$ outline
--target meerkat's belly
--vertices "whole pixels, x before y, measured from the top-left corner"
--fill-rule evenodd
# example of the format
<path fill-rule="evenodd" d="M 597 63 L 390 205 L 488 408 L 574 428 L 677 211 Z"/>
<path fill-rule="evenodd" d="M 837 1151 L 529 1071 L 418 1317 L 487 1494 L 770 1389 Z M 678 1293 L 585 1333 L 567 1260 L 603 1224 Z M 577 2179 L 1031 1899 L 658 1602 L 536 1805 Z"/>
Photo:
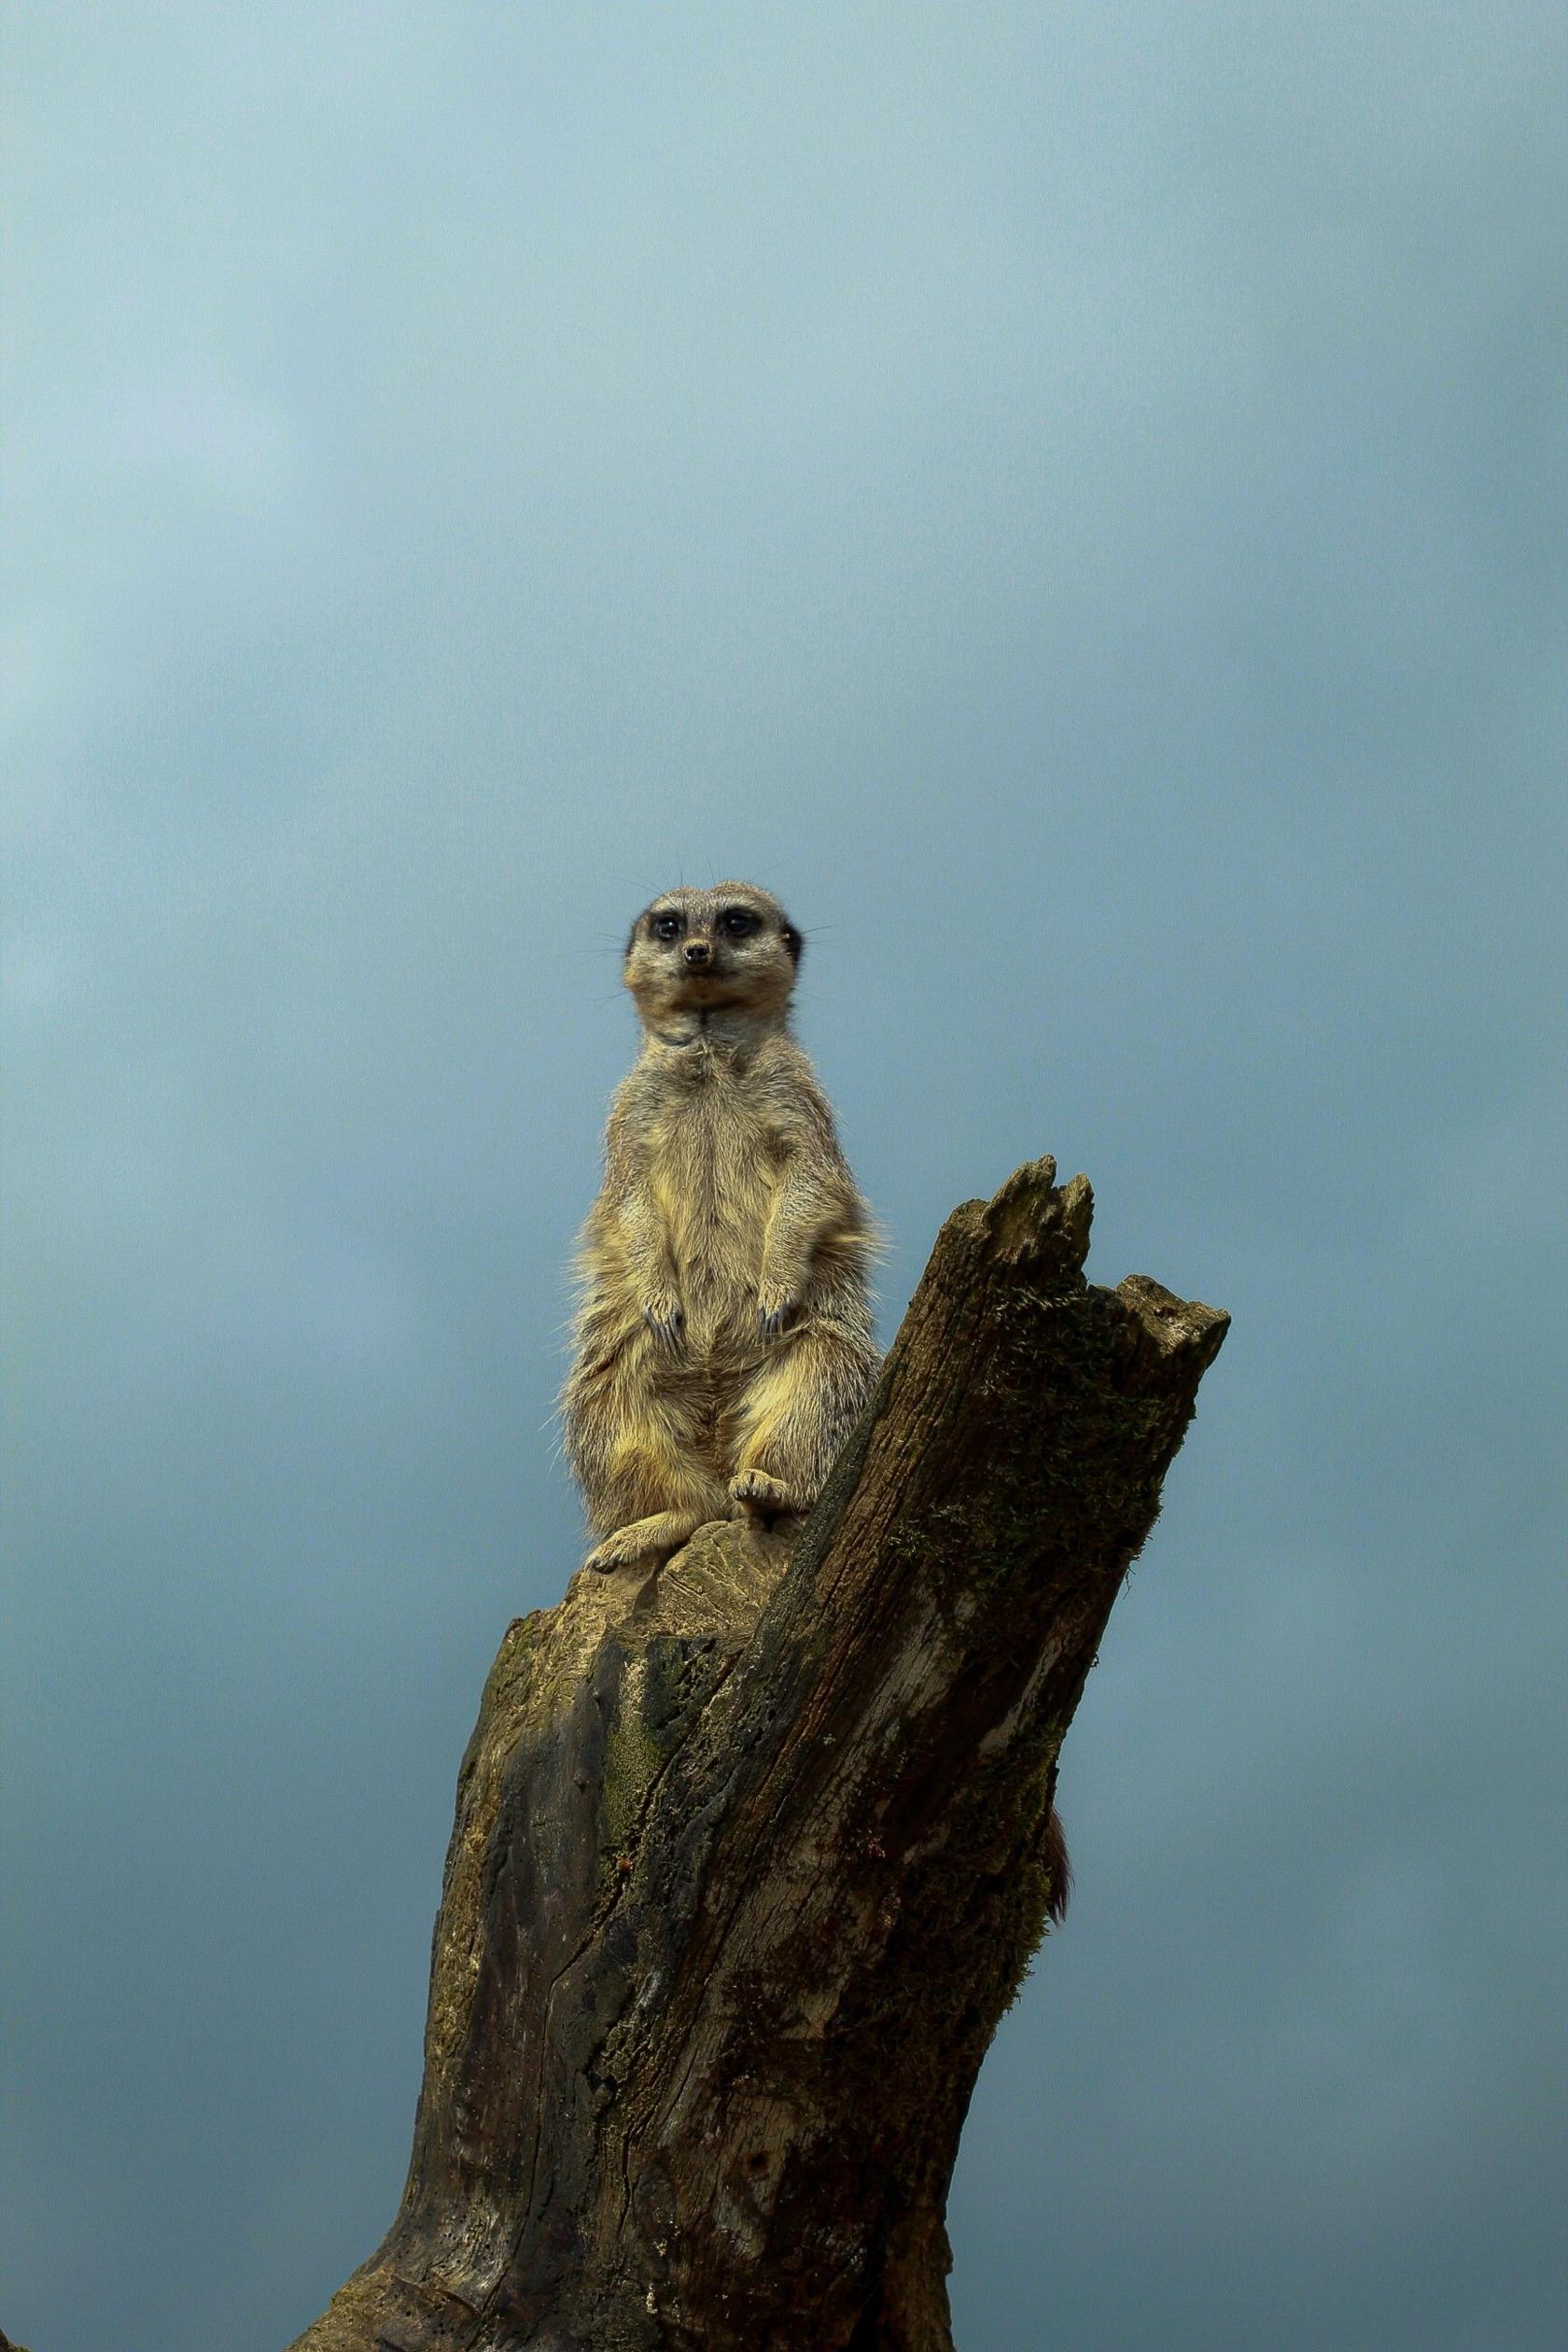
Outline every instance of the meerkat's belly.
<path fill-rule="evenodd" d="M 764 1243 L 781 1173 L 777 1153 L 761 1124 L 745 1116 L 733 1102 L 698 1100 L 660 1140 L 651 1172 L 680 1286 L 691 1342 L 705 1351 L 755 1341 L 758 1288 Z"/>

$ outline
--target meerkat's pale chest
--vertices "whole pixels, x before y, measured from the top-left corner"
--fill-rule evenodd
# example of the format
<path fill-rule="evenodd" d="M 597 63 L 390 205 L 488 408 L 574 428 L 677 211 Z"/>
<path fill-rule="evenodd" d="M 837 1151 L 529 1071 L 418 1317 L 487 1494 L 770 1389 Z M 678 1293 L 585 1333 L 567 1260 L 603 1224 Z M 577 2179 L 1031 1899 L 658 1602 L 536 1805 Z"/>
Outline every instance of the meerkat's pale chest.
<path fill-rule="evenodd" d="M 783 1155 L 777 1136 L 741 1085 L 718 1073 L 691 1086 L 664 1110 L 650 1139 L 649 1169 L 651 1183 L 678 1267 L 689 1277 L 706 1275 L 752 1289 L 781 1171 Z"/>

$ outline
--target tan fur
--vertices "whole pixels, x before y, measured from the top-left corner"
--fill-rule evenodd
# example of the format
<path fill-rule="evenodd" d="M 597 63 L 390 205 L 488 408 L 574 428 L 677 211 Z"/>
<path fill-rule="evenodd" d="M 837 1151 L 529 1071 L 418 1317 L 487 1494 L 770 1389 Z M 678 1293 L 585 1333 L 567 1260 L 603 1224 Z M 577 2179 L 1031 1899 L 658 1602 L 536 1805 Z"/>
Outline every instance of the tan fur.
<path fill-rule="evenodd" d="M 726 882 L 711 891 L 672 890 L 656 899 L 633 926 L 623 973 L 644 1029 L 640 1057 L 610 1103 L 603 1187 L 581 1236 L 575 1357 L 561 1400 L 566 1444 L 597 1542 L 588 1564 L 607 1570 L 674 1552 L 703 1522 L 749 1510 L 767 1517 L 810 1506 L 879 1369 L 866 1281 L 875 1244 L 869 1215 L 837 1144 L 831 1109 L 788 1025 L 800 942 L 778 903 L 755 886 Z"/>

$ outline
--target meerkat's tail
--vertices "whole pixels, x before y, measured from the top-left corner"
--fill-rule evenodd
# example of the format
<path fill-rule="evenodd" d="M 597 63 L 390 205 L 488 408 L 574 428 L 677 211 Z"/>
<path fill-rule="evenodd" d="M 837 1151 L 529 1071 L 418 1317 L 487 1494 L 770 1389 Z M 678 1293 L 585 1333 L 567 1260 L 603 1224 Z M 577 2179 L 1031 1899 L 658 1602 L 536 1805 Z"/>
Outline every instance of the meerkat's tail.
<path fill-rule="evenodd" d="M 1060 1816 L 1053 1806 L 1046 1825 L 1042 1858 L 1049 1875 L 1049 1893 L 1046 1907 L 1047 1917 L 1052 1926 L 1060 1926 L 1067 1911 L 1072 1887 L 1072 1871 Z"/>

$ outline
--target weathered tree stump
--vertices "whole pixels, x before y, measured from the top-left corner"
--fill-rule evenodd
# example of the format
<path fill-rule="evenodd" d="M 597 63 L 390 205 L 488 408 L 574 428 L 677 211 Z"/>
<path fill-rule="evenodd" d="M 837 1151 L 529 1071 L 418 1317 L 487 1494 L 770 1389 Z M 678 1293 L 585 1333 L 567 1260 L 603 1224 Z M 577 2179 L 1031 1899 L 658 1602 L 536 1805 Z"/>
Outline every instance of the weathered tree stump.
<path fill-rule="evenodd" d="M 863 1420 L 798 1539 L 733 1522 L 707 1527 L 657 1575 L 576 1576 L 559 1606 L 513 1623 L 499 1649 L 463 1765 L 434 1949 L 423 2087 L 404 2200 L 384 2245 L 297 2343 L 304 2352 L 950 2352 L 944 2206 L 963 2119 L 982 2054 L 1040 1939 L 1061 1857 L 1048 1828 L 1058 1749 L 1126 1570 L 1140 1547 L 1227 1318 L 1134 1276 L 1110 1293 L 1085 1281 L 1091 1193 L 1041 1160 L 948 1219 Z"/>

